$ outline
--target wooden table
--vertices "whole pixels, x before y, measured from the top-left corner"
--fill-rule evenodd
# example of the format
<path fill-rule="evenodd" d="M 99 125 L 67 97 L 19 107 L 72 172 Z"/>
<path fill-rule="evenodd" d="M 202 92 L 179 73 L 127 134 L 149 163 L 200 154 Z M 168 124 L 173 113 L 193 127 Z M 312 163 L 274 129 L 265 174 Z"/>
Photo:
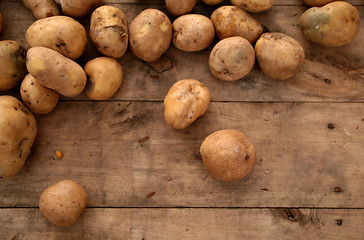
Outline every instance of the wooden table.
<path fill-rule="evenodd" d="M 0 239 L 190 239 L 364 239 L 364 26 L 364 1 L 350 0 L 361 12 L 361 29 L 355 40 L 347 46 L 336 48 L 321 47 L 304 40 L 298 24 L 299 17 L 308 8 L 299 0 L 276 0 L 273 8 L 266 12 L 252 15 L 270 30 L 287 33 L 299 41 L 305 49 L 306 59 L 300 71 L 290 80 L 280 81 L 264 76 L 257 66 L 246 78 L 233 82 L 220 81 L 211 75 L 207 62 L 212 46 L 206 50 L 194 53 L 182 52 L 171 46 L 159 63 L 148 64 L 139 60 L 129 52 L 119 60 L 124 70 L 124 78 L 121 88 L 110 101 L 91 101 L 83 94 L 74 98 L 63 98 L 51 114 L 37 115 L 38 135 L 31 154 L 22 170 L 12 178 L 0 181 Z M 228 183 L 215 180 L 204 169 L 199 151 L 202 140 L 212 132 L 229 128 L 237 129 L 244 133 L 257 148 L 257 161 L 254 170 L 241 181 Z M 210 90 L 212 101 L 206 114 L 185 130 L 175 130 L 166 125 L 163 116 L 163 100 L 172 83 L 185 78 L 193 78 L 202 81 Z M 73 226 L 65 228 L 53 226 L 39 213 L 38 202 L 41 193 L 49 186 L 63 179 L 69 179 L 80 183 L 85 189 L 89 198 L 88 206 L 82 216 Z M 0 4 L 5 26 L 0 38 L 16 40 L 26 46 L 25 31 L 35 20 L 30 12 L 17 0 L 2 0 Z M 164 0 L 104 0 L 105 4 L 116 6 L 124 11 L 129 22 L 143 9 L 156 8 L 166 12 Z M 82 66 L 89 60 L 100 55 L 89 41 L 87 51 L 78 61 Z M 193 12 L 209 16 L 216 7 L 208 7 L 199 2 Z M 78 19 L 88 30 L 89 18 Z M 65 155 L 58 160 L 55 153 L 58 149 Z M 17 90 L 5 94 L 19 95 Z"/>

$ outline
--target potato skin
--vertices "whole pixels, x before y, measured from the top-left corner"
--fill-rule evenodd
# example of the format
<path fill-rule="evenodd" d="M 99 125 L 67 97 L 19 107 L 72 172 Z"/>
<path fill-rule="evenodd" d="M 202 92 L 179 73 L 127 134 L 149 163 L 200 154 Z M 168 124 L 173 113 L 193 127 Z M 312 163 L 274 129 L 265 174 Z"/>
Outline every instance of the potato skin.
<path fill-rule="evenodd" d="M 291 37 L 282 33 L 264 33 L 256 43 L 255 48 L 256 57 L 259 65 L 263 72 L 268 76 L 275 79 L 284 80 L 289 78 L 293 76 L 300 68 L 304 61 L 305 57 L 304 51 L 300 43 Z"/>
<path fill-rule="evenodd" d="M 221 80 L 230 81 L 234 81 L 242 78 L 248 74 L 252 69 L 254 65 L 255 61 L 255 54 L 254 49 L 248 40 L 242 37 L 235 37 L 226 38 L 217 43 L 212 50 L 209 59 L 209 65 L 211 73 L 217 78 Z"/>
<path fill-rule="evenodd" d="M 59 15 L 60 13 L 57 6 L 54 1 L 55 0 L 22 0 L 22 2 L 26 8 L 30 9 L 32 12 L 34 17 L 38 19 L 46 18 L 49 17 Z"/>
<path fill-rule="evenodd" d="M 127 20 L 123 12 L 119 9 L 115 7 L 109 6 L 103 6 L 96 9 L 91 16 L 90 37 L 92 41 L 95 46 L 103 55 L 115 58 L 119 58 L 123 56 L 127 50 L 128 46 L 128 35 Z"/>
<path fill-rule="evenodd" d="M 168 17 L 162 12 L 156 9 L 146 9 L 139 14 L 131 23 L 129 29 L 129 46 L 134 55 L 141 59 L 145 61 L 154 61 L 158 59 L 163 53 L 167 51 L 170 45 L 171 40 L 172 36 L 172 25 Z"/>
<path fill-rule="evenodd" d="M 172 41 L 174 46 L 179 49 L 185 51 L 199 51 L 204 49 L 208 47 L 213 41 L 215 36 L 215 32 L 214 27 L 212 21 L 208 18 L 202 15 L 196 14 L 188 14 L 179 17 L 174 21 L 172 25 L 173 35 Z"/>
<path fill-rule="evenodd" d="M 72 17 L 77 18 L 84 17 L 92 13 L 92 11 L 102 4 L 102 0 L 55 0 L 55 2 L 61 5 L 62 11 L 65 14 Z"/>
<path fill-rule="evenodd" d="M 322 46 L 333 47 L 337 47 L 345 45 L 351 42 L 355 38 L 359 31 L 360 27 L 360 15 L 357 9 L 349 3 L 341 1 L 338 1 L 327 4 L 322 7 L 313 7 L 304 12 L 300 18 L 299 24 L 305 38 L 313 42 Z"/>
<path fill-rule="evenodd" d="M 56 16 L 38 20 L 29 27 L 26 32 L 26 41 L 29 47 L 44 47 L 52 49 L 56 51 L 69 58 L 74 60 L 80 57 L 84 52 L 86 47 L 87 41 L 87 34 L 85 29 L 80 23 L 73 19 L 69 17 L 65 16 Z"/>
<path fill-rule="evenodd" d="M 303 0 L 303 3 L 304 1 L 307 5 L 319 7 L 331 2 L 335 1 L 337 0 Z"/>
<path fill-rule="evenodd" d="M 217 5 L 223 2 L 225 0 L 202 0 L 202 2 L 208 5 Z"/>
<path fill-rule="evenodd" d="M 211 18 L 215 28 L 216 34 L 219 39 L 222 39 L 234 36 L 240 36 L 245 38 L 249 40 L 253 44 L 259 37 L 262 33 L 263 29 L 262 25 L 258 22 L 250 15 L 245 11 L 235 6 L 222 6 L 217 9 L 212 13 Z"/>
<path fill-rule="evenodd" d="M 40 84 L 46 87 L 54 90 L 63 95 L 67 97 L 72 97 L 77 95 L 81 93 L 85 87 L 86 81 L 86 75 L 81 66 L 57 52 L 51 49 L 46 48 L 42 47 L 34 47 L 29 49 L 27 54 L 26 65 L 28 70 L 31 75 L 35 77 Z"/>
<path fill-rule="evenodd" d="M 49 187 L 41 194 L 39 202 L 39 208 L 42 215 L 50 222 L 55 225 L 60 226 L 69 226 L 75 223 L 84 210 L 87 204 L 87 195 L 85 191 L 78 183 L 68 180 L 63 180 Z"/>
<path fill-rule="evenodd" d="M 177 82 L 171 87 L 164 100 L 164 117 L 166 122 L 171 126 L 176 129 L 181 129 L 185 128 L 191 124 L 199 117 L 203 115 L 207 110 L 208 106 L 210 102 L 210 94 L 206 86 L 205 86 L 200 82 L 196 80 L 192 79 L 185 79 Z"/>
<path fill-rule="evenodd" d="M 17 99 L 11 96 L 5 95 L 0 96 L 0 178 L 9 178 L 16 174 L 23 166 L 30 152 L 37 133 L 37 125 L 36 120 L 31 112 Z"/>
<path fill-rule="evenodd" d="M 26 75 L 27 71 L 25 63 L 26 55 L 26 49 L 21 46 L 20 44 L 15 41 L 9 40 L 0 41 L 0 91 L 7 91 L 12 89 L 16 87 L 21 81 L 24 77 Z"/>
<path fill-rule="evenodd" d="M 231 0 L 231 4 L 249 12 L 260 12 L 265 11 L 269 9 L 273 6 L 274 2 L 274 0 Z"/>
<path fill-rule="evenodd" d="M 204 139 L 200 147 L 200 152 L 205 167 L 208 173 L 215 178 L 222 181 L 234 181 L 239 180 L 246 176 L 253 168 L 256 160 L 256 152 L 254 147 L 242 133 L 236 130 L 231 129 L 227 129 L 214 132 Z"/>
<path fill-rule="evenodd" d="M 180 16 L 188 13 L 191 12 L 194 7 L 196 3 L 196 0 L 167 0 L 165 1 L 168 12 L 173 16 Z"/>
<path fill-rule="evenodd" d="M 121 66 L 115 59 L 107 57 L 101 57 L 90 60 L 85 66 L 84 70 L 88 78 L 87 83 L 85 89 L 85 94 L 90 98 L 94 100 L 106 100 L 112 97 L 118 90 L 122 82 L 123 76 L 123 71 Z"/>

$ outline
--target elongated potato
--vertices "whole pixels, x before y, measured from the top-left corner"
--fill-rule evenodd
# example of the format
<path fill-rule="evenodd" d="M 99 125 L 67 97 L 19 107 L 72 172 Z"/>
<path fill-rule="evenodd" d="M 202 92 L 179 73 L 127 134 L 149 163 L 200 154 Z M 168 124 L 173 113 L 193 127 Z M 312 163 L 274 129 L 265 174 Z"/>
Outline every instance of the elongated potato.
<path fill-rule="evenodd" d="M 273 6 L 274 2 L 274 0 L 231 0 L 231 4 L 249 12 L 260 12 L 265 11 L 269 9 Z"/>
<path fill-rule="evenodd" d="M 32 12 L 35 18 L 40 19 L 58 15 L 60 14 L 57 6 L 54 0 L 22 0 L 22 2 L 26 8 L 30 9 Z"/>
<path fill-rule="evenodd" d="M 165 1 L 167 9 L 170 14 L 174 16 L 180 16 L 188 13 L 191 12 L 194 7 L 196 3 L 196 0 L 167 0 Z"/>
<path fill-rule="evenodd" d="M 326 4 L 337 0 L 303 0 L 307 5 L 314 6 L 319 7 L 317 6 L 322 6 Z"/>
<path fill-rule="evenodd" d="M 80 57 L 84 52 L 86 47 L 87 41 L 87 34 L 85 29 L 80 23 L 73 19 L 69 17 L 65 16 L 56 16 L 38 20 L 29 27 L 26 32 L 26 41 L 29 47 L 44 47 L 52 49 L 56 51 L 69 58 L 74 60 Z"/>
<path fill-rule="evenodd" d="M 85 87 L 86 81 L 86 77 L 85 73 L 80 65 L 70 59 L 67 58 L 62 55 L 54 50 L 42 47 L 34 47 L 29 49 L 27 54 L 26 65 L 28 70 L 30 74 L 34 76 L 40 84 L 46 87 L 54 90 L 63 95 L 67 97 L 72 97 L 77 95 L 81 93 Z"/>
<path fill-rule="evenodd" d="M 110 57 L 118 58 L 122 57 L 125 53 L 128 47 L 128 37 L 127 20 L 123 12 L 119 9 L 115 7 L 109 6 L 103 6 L 96 9 L 91 16 L 90 37 L 93 43 L 98 50 L 103 54 Z"/>
<path fill-rule="evenodd" d="M 94 9 L 102 4 L 102 0 L 55 0 L 55 2 L 61 5 L 62 11 L 65 14 L 72 17 L 77 18 L 83 17 L 88 15 L 91 14 Z"/>

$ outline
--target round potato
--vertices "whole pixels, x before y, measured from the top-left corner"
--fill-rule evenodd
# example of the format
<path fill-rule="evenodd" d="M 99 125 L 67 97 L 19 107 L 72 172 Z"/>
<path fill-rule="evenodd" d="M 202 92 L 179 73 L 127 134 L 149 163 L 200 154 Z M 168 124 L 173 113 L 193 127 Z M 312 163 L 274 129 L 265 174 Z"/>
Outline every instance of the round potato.
<path fill-rule="evenodd" d="M 119 9 L 115 7 L 109 6 L 103 6 L 96 9 L 91 16 L 90 37 L 93 43 L 98 50 L 104 55 L 115 58 L 119 58 L 123 56 L 127 50 L 128 46 L 128 37 L 127 20 L 123 12 Z"/>
<path fill-rule="evenodd" d="M 59 95 L 60 94 L 55 91 L 47 88 L 38 83 L 38 82 L 32 75 L 28 74 L 23 80 L 21 85 L 20 90 L 21 97 L 24 103 L 33 113 L 44 114 L 50 113 L 58 103 Z"/>
<path fill-rule="evenodd" d="M 245 38 L 249 40 L 252 44 L 259 38 L 263 31 L 262 25 L 253 18 L 253 17 L 243 10 L 235 6 L 222 6 L 217 9 L 212 13 L 211 18 L 215 28 L 216 34 L 219 39 L 222 39 L 234 36 L 240 36 Z"/>
<path fill-rule="evenodd" d="M 17 99 L 11 96 L 4 95 L 0 97 L 0 178 L 9 178 L 16 174 L 23 166 L 30 152 L 37 133 L 37 125 L 36 120 L 31 112 Z"/>
<path fill-rule="evenodd" d="M 188 13 L 191 12 L 194 7 L 196 3 L 196 0 L 166 0 L 166 6 L 169 13 L 173 16 L 180 16 Z"/>
<path fill-rule="evenodd" d="M 84 210 L 87 204 L 87 195 L 85 191 L 78 183 L 68 180 L 63 180 L 49 187 L 41 194 L 39 202 L 39 207 L 40 211 L 45 218 L 50 222 L 55 225 L 60 226 L 69 226 L 75 223 Z"/>
<path fill-rule="evenodd" d="M 131 23 L 129 29 L 129 43 L 130 49 L 134 55 L 141 59 L 145 61 L 153 61 L 158 59 L 169 48 L 172 36 L 172 25 L 168 17 L 162 12 L 156 9 L 146 9 L 139 14 Z"/>
<path fill-rule="evenodd" d="M 16 87 L 21 81 L 27 73 L 26 64 L 25 65 L 26 59 L 26 49 L 21 46 L 20 44 L 15 41 L 9 40 L 0 41 L 0 91 L 7 91 L 12 89 Z"/>
<path fill-rule="evenodd" d="M 217 78 L 222 80 L 229 81 L 234 81 L 242 78 L 249 73 L 252 69 L 254 65 L 255 61 L 255 54 L 254 50 L 252 46 L 248 40 L 242 37 L 229 37 L 231 38 L 226 38 L 217 43 L 211 52 L 209 59 L 209 65 L 211 73 Z"/>
<path fill-rule="evenodd" d="M 269 9 L 273 6 L 274 2 L 274 0 L 231 0 L 231 4 L 245 10 L 249 12 L 260 12 L 265 11 Z"/>
<path fill-rule="evenodd" d="M 200 151 L 205 168 L 210 175 L 219 180 L 226 181 L 235 181 L 243 178 L 253 169 L 256 159 L 256 153 L 253 145 L 249 141 L 241 132 L 230 129 L 217 131 L 205 138 L 200 147 Z"/>
<path fill-rule="evenodd" d="M 225 0 L 203 0 L 201 1 L 208 5 L 217 5 L 223 2 Z"/>
<path fill-rule="evenodd" d="M 121 66 L 115 59 L 107 57 L 100 57 L 94 59 L 90 61 L 85 65 L 84 70 L 88 78 L 87 83 L 85 89 L 85 94 L 90 98 L 94 100 L 106 100 L 112 97 L 118 90 L 122 82 L 123 76 L 123 71 Z"/>
<path fill-rule="evenodd" d="M 326 4 L 337 0 L 303 0 L 307 5 L 314 6 L 319 7 L 317 6 L 322 6 Z"/>
<path fill-rule="evenodd" d="M 185 79 L 177 82 L 173 85 L 166 96 L 164 100 L 164 116 L 165 120 L 168 124 L 176 129 L 181 129 L 185 128 L 191 124 L 199 117 L 203 115 L 207 110 L 208 106 L 210 102 L 210 94 L 206 86 L 205 86 L 200 82 L 196 80 L 192 79 Z"/>
<path fill-rule="evenodd" d="M 256 57 L 259 65 L 263 72 L 268 76 L 275 79 L 284 80 L 289 78 L 293 76 L 300 68 L 304 61 L 305 57 L 304 51 L 300 43 L 291 37 L 282 33 L 264 33 L 256 43 L 255 48 Z"/>
<path fill-rule="evenodd" d="M 22 0 L 22 2 L 26 8 L 30 9 L 35 18 L 40 19 L 58 15 L 60 14 L 58 8 L 56 4 L 53 0 Z"/>
<path fill-rule="evenodd" d="M 188 14 L 177 18 L 172 24 L 173 36 L 172 42 L 175 47 L 181 50 L 186 51 L 199 51 L 204 49 L 208 47 L 213 41 L 215 36 L 215 32 L 214 27 L 212 21 L 208 18 L 202 15 L 196 14 Z"/>
<path fill-rule="evenodd" d="M 27 30 L 25 35 L 27 44 L 31 47 L 44 47 L 52 49 L 56 51 L 69 58 L 74 60 L 80 57 L 84 52 L 86 47 L 87 41 L 87 34 L 85 29 L 80 23 L 73 19 L 69 17 L 65 16 L 56 16 L 38 20 L 31 25 Z"/>
<path fill-rule="evenodd" d="M 88 15 L 92 13 L 93 10 L 97 7 L 101 5 L 103 0 L 55 0 L 55 2 L 61 5 L 62 11 L 65 14 L 72 17 L 77 18 L 83 17 Z"/>
<path fill-rule="evenodd" d="M 304 12 L 300 18 L 299 24 L 305 38 L 313 42 L 322 46 L 333 47 L 337 47 L 345 45 L 351 42 L 355 38 L 359 31 L 360 27 L 360 15 L 357 9 L 349 3 L 341 1 L 338 1 L 327 4 L 322 7 L 313 7 Z"/>

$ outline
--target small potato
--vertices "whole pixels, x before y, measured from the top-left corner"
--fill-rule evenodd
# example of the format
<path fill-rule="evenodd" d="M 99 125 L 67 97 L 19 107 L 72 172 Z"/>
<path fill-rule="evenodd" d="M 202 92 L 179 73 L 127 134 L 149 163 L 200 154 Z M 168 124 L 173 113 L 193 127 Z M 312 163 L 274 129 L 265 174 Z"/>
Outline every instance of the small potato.
<path fill-rule="evenodd" d="M 217 38 L 222 39 L 234 36 L 240 36 L 245 38 L 249 40 L 253 44 L 259 37 L 262 33 L 263 29 L 262 25 L 253 18 L 253 17 L 243 10 L 235 6 L 222 6 L 214 11 L 211 16 L 211 19 L 214 25 L 216 32 Z"/>
<path fill-rule="evenodd" d="M 42 215 L 50 222 L 55 225 L 60 226 L 69 226 L 75 223 L 78 219 L 84 210 L 87 204 L 87 195 L 85 191 L 78 183 L 68 180 L 63 180 L 49 187 L 41 194 L 39 202 L 39 208 Z"/>
<path fill-rule="evenodd" d="M 235 181 L 243 178 L 253 169 L 256 159 L 256 154 L 254 146 L 249 141 L 241 132 L 230 129 L 217 131 L 205 138 L 200 147 L 200 151 L 205 168 L 210 175 L 219 180 L 226 181 Z"/>
<path fill-rule="evenodd" d="M 242 78 L 249 73 L 252 69 L 254 65 L 255 61 L 255 54 L 254 50 L 252 46 L 248 40 L 242 37 L 229 37 L 231 38 L 226 38 L 217 43 L 211 52 L 209 59 L 209 65 L 211 73 L 217 78 L 222 80 L 229 81 L 234 81 Z"/>
<path fill-rule="evenodd" d="M 0 179 L 5 178 L 9 178 L 16 174 L 23 166 L 30 152 L 37 133 L 37 125 L 36 120 L 31 112 L 17 99 L 11 96 L 4 95 L 0 97 Z"/>
<path fill-rule="evenodd" d="M 274 2 L 274 0 L 231 0 L 231 4 L 249 12 L 260 12 L 265 11 L 269 9 L 273 6 Z"/>
<path fill-rule="evenodd" d="M 264 33 L 256 43 L 255 47 L 256 57 L 259 65 L 263 72 L 268 76 L 275 79 L 284 80 L 289 78 L 293 76 L 300 68 L 304 61 L 305 57 L 304 51 L 300 43 L 291 37 L 282 33 Z"/>
<path fill-rule="evenodd" d="M 172 25 L 173 33 L 173 37 L 172 41 L 174 46 L 179 49 L 185 51 L 199 51 L 204 49 L 208 47 L 213 41 L 215 36 L 215 32 L 214 27 L 212 21 L 208 18 L 202 15 L 196 14 L 188 14 L 177 18 Z"/>
<path fill-rule="evenodd" d="M 59 53 L 51 49 L 46 48 L 42 47 L 34 47 L 29 49 L 27 54 L 26 65 L 28 70 L 31 75 L 35 77 L 40 84 L 46 87 L 54 90 L 63 95 L 67 97 L 72 97 L 77 95 L 81 93 L 85 87 L 86 81 L 86 75 L 81 66 L 72 60 L 65 57 Z"/>
<path fill-rule="evenodd" d="M 57 104 L 58 103 L 59 95 L 60 94 L 55 91 L 47 88 L 38 83 L 38 82 L 32 75 L 28 74 L 23 80 L 21 85 L 20 90 L 21 97 L 25 105 L 34 113 L 42 114 L 46 114 L 52 111 Z"/>
<path fill-rule="evenodd" d="M 109 6 L 103 6 L 96 9 L 91 16 L 90 37 L 93 43 L 98 50 L 104 55 L 115 58 L 119 58 L 123 56 L 127 50 L 128 46 L 128 37 L 127 20 L 123 12 L 119 9 L 115 7 Z"/>
<path fill-rule="evenodd" d="M 337 0 L 303 0 L 307 5 L 319 7 L 331 2 L 332 2 Z"/>
<path fill-rule="evenodd" d="M 22 0 L 22 2 L 26 8 L 30 9 L 32 12 L 35 18 L 40 19 L 49 17 L 59 15 L 60 13 L 56 4 L 53 0 Z"/>
<path fill-rule="evenodd" d="M 85 65 L 84 70 L 88 78 L 87 83 L 85 89 L 85 94 L 90 98 L 94 100 L 106 100 L 112 97 L 118 90 L 122 82 L 123 76 L 123 71 L 121 66 L 115 59 L 107 57 L 100 57 L 94 59 L 90 61 Z"/>
<path fill-rule="evenodd" d="M 208 5 L 217 5 L 223 2 L 225 0 L 203 0 L 201 1 Z"/>
<path fill-rule="evenodd" d="M 69 58 L 74 60 L 80 57 L 84 52 L 86 47 L 87 41 L 87 34 L 85 29 L 80 23 L 73 19 L 69 17 L 65 16 L 56 16 L 38 20 L 29 27 L 26 32 L 26 41 L 29 47 L 44 47 L 52 49 L 56 51 Z"/>
<path fill-rule="evenodd" d="M 166 0 L 166 6 L 169 13 L 173 16 L 180 16 L 188 13 L 191 12 L 194 7 L 196 3 L 196 0 Z"/>
<path fill-rule="evenodd" d="M 200 82 L 196 80 L 190 79 L 185 79 L 177 82 L 173 85 L 166 96 L 164 100 L 164 117 L 166 122 L 171 126 L 176 129 L 181 129 L 185 128 L 191 124 L 199 117 L 203 115 L 207 110 L 208 106 L 210 102 L 210 94 L 206 86 L 205 86 Z"/>
<path fill-rule="evenodd" d="M 25 61 L 26 59 L 26 49 L 21 46 L 20 44 L 15 41 L 9 40 L 4 41 L 0 41 L 0 91 L 6 91 L 10 90 L 14 88 L 19 84 L 26 74 L 27 72 Z"/>
<path fill-rule="evenodd" d="M 72 17 L 77 18 L 84 17 L 92 13 L 92 11 L 102 4 L 102 0 L 55 0 L 55 2 L 61 5 L 62 11 L 65 14 Z"/>
<path fill-rule="evenodd" d="M 360 27 L 360 15 L 357 9 L 349 3 L 341 1 L 338 1 L 327 4 L 322 7 L 313 7 L 304 12 L 300 18 L 299 24 L 305 38 L 313 42 L 322 46 L 333 47 L 337 47 L 345 45 L 351 42 L 355 38 L 359 31 Z"/>
<path fill-rule="evenodd" d="M 168 17 L 162 12 L 156 9 L 146 9 L 139 14 L 131 23 L 129 29 L 129 43 L 130 49 L 134 55 L 141 59 L 145 61 L 154 61 L 158 59 L 163 53 L 167 51 L 170 45 L 171 40 L 172 36 L 172 26 L 170 21 Z"/>

